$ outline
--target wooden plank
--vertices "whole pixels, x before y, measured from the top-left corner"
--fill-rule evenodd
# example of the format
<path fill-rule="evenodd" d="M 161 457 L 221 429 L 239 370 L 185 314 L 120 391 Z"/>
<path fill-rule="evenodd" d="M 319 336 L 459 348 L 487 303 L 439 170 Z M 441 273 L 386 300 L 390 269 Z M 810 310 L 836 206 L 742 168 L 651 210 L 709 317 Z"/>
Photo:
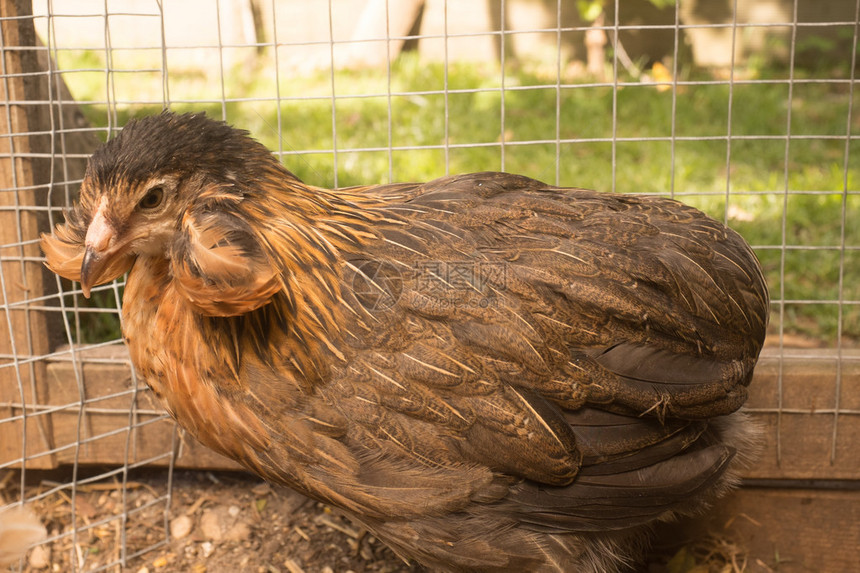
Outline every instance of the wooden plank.
<path fill-rule="evenodd" d="M 17 398 L 6 403 L 37 404 L 45 399 L 39 394 L 37 382 L 44 372 L 44 364 L 37 362 L 19 364 L 20 359 L 49 352 L 47 330 L 43 314 L 32 311 L 26 301 L 42 294 L 45 290 L 41 265 L 30 258 L 39 256 L 39 246 L 25 241 L 39 235 L 38 215 L 26 207 L 36 205 L 39 167 L 30 154 L 47 151 L 34 139 L 25 134 L 40 130 L 39 111 L 23 102 L 37 100 L 36 84 L 27 73 L 36 70 L 35 35 L 29 13 L 29 2 L 22 0 L 0 0 L 0 12 L 3 44 L 1 56 L 6 75 L 0 85 L 0 164 L 0 268 L 2 283 L 2 305 L 0 315 L 0 396 Z M 3 437 L 0 447 L 0 459 L 33 456 L 50 448 L 50 417 L 33 413 L 21 408 L 7 407 L 4 412 L 6 419 L 0 431 Z M 40 456 L 28 462 L 31 467 L 50 467 L 55 463 L 51 456 Z"/>
<path fill-rule="evenodd" d="M 759 461 L 747 471 L 746 477 L 764 479 L 860 479 L 860 460 L 856 444 L 860 442 L 860 415 L 842 414 L 837 418 L 836 451 L 831 463 L 836 383 L 836 352 L 817 349 L 814 360 L 804 355 L 786 358 L 783 365 L 783 408 L 791 411 L 780 415 L 773 411 L 778 403 L 779 357 L 774 351 L 769 350 L 763 355 L 751 386 L 750 408 L 763 429 L 764 445 Z M 78 374 L 68 358 L 56 358 L 48 367 L 47 387 L 38 389 L 39 396 L 50 396 L 42 405 L 52 407 L 79 403 L 81 391 L 90 401 L 85 412 L 86 419 L 81 431 L 88 445 L 77 453 L 80 463 L 123 464 L 126 458 L 126 442 L 128 438 L 129 460 L 141 460 L 161 452 L 171 438 L 172 422 L 129 429 L 130 422 L 138 423 L 163 414 L 159 404 L 142 388 L 135 404 L 129 396 L 117 397 L 131 388 L 131 371 L 125 346 L 117 345 L 89 350 L 79 355 L 83 370 Z M 55 463 L 71 463 L 74 450 L 68 440 L 77 434 L 78 411 L 70 406 L 53 414 L 51 440 L 55 447 L 67 447 L 55 456 Z M 184 438 L 178 464 L 181 468 L 236 469 L 235 463 L 209 451 L 190 438 Z M 860 388 L 860 353 L 845 353 L 841 369 L 840 408 L 847 412 L 856 407 Z M 133 404 L 138 411 L 139 420 L 131 420 L 128 415 Z M 78 379 L 84 386 L 79 391 Z"/>
<path fill-rule="evenodd" d="M 661 526 L 658 530 L 658 542 L 667 546 L 668 551 L 660 551 L 670 554 L 677 548 L 707 536 L 726 541 L 744 550 L 747 556 L 747 573 L 840 573 L 857 570 L 858 554 L 860 550 L 860 489 L 845 490 L 797 489 L 745 487 L 727 496 L 706 516 Z"/>
<path fill-rule="evenodd" d="M 167 466 L 173 451 L 175 425 L 146 386 L 134 378 L 125 345 L 117 344 L 76 351 L 74 358 L 71 352 L 62 354 L 51 360 L 47 368 L 51 407 L 55 410 L 52 414 L 52 442 L 58 451 L 55 455 L 58 464 L 74 463 L 118 465 L 140 463 L 153 458 L 152 466 Z M 185 468 L 212 469 L 241 469 L 238 464 L 206 448 L 183 432 L 178 435 L 175 466 Z"/>
<path fill-rule="evenodd" d="M 760 460 L 748 473 L 747 477 L 775 479 L 860 479 L 860 456 L 856 445 L 860 442 L 860 351 L 846 350 L 840 355 L 833 349 L 789 350 L 790 356 L 783 359 L 780 384 L 780 359 L 776 349 L 766 349 L 760 360 L 750 387 L 750 396 L 747 407 L 753 411 L 764 430 L 764 449 Z"/>
<path fill-rule="evenodd" d="M 4 75 L 0 80 L 0 260 L 0 396 L 0 464 L 25 459 L 29 468 L 52 468 L 59 462 L 52 452 L 53 417 L 40 406 L 50 402 L 46 383 L 46 365 L 41 358 L 64 339 L 60 312 L 45 312 L 44 307 L 56 301 L 39 300 L 44 296 L 56 291 L 57 279 L 44 268 L 37 240 L 40 233 L 49 229 L 48 205 L 62 207 L 73 194 L 68 181 L 82 178 L 86 163 L 82 157 L 68 156 L 90 154 L 99 143 L 94 134 L 80 130 L 87 125 L 60 76 L 47 73 L 51 68 L 48 54 L 36 38 L 28 0 L 0 0 L 0 11 L 3 43 L 0 47 Z"/>

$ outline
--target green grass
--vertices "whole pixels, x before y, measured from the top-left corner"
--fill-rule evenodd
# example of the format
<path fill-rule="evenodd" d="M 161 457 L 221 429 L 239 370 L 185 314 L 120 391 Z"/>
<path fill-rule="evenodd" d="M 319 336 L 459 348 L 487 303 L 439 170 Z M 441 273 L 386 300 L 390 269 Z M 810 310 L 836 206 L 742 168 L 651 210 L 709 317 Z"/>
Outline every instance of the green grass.
<path fill-rule="evenodd" d="M 403 95 L 338 99 L 333 132 L 331 96 L 386 94 L 390 82 L 385 70 L 337 71 L 333 87 L 330 73 L 284 78 L 278 87 L 265 71 L 270 63 L 263 54 L 257 70 L 233 70 L 226 83 L 227 97 L 272 98 L 267 101 L 170 106 L 176 111 L 205 111 L 246 129 L 271 149 L 286 151 L 285 164 L 305 181 L 321 186 L 335 185 L 335 156 L 329 151 L 337 141 L 337 185 L 429 179 L 450 173 L 504 169 L 555 183 L 563 185 L 605 190 L 615 191 L 672 194 L 732 226 L 757 248 L 774 300 L 834 301 L 839 299 L 840 262 L 843 269 L 841 298 L 860 301 L 860 251 L 826 249 L 842 245 L 860 247 L 860 143 L 854 141 L 845 158 L 849 92 L 842 84 L 796 84 L 789 108 L 786 83 L 683 86 L 676 95 L 644 85 L 623 87 L 614 98 L 611 87 L 581 86 L 517 90 L 517 86 L 541 86 L 556 80 L 517 69 L 506 70 L 504 98 L 500 91 L 500 70 L 455 63 L 448 68 L 448 95 L 412 93 L 444 89 L 445 68 L 410 57 L 399 58 L 391 67 L 390 90 Z M 839 335 L 837 304 L 786 304 L 784 315 L 786 332 L 804 334 L 831 345 Z M 220 82 L 207 81 L 205 74 L 171 74 L 169 87 L 172 98 L 217 100 L 221 97 Z M 104 75 L 89 73 L 66 77 L 78 100 L 103 99 Z M 860 305 L 843 305 L 841 332 L 845 338 L 860 338 Z M 161 79 L 157 75 L 134 84 L 130 99 L 160 101 Z M 160 111 L 160 103 L 118 108 L 118 124 L 123 125 L 130 117 Z M 107 114 L 102 106 L 84 106 L 91 123 L 104 124 Z M 344 150 L 433 145 L 432 149 L 348 152 Z M 860 98 L 856 97 L 851 134 L 860 134 Z M 82 56 L 71 55 L 60 67 L 79 67 Z M 281 96 L 280 124 L 284 140 L 278 141 L 278 116 L 274 98 Z M 782 245 L 826 247 L 820 250 L 780 249 Z M 623 139 L 672 137 L 674 141 L 627 141 Z M 790 134 L 806 136 L 786 143 L 790 115 Z M 87 66 L 100 66 L 91 53 L 86 56 Z M 614 135 L 623 141 L 564 141 L 611 139 Z M 751 138 L 725 142 L 728 135 Z M 776 314 L 771 329 L 778 327 Z"/>

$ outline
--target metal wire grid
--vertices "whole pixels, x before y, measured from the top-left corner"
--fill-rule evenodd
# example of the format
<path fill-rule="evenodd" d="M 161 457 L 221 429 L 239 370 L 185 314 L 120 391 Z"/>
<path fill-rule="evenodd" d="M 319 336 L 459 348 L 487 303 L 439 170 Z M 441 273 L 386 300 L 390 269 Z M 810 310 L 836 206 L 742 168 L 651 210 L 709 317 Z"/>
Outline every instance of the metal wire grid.
<path fill-rule="evenodd" d="M 642 26 L 624 24 L 622 3 L 615 1 L 614 21 L 601 26 L 614 46 L 625 30 L 672 30 L 674 37 L 673 79 L 661 83 L 672 89 L 671 124 L 668 135 L 634 136 L 619 134 L 618 91 L 643 85 L 624 75 L 618 49 L 613 51 L 610 81 L 571 82 L 563 74 L 562 35 L 589 30 L 587 26 L 509 30 L 505 21 L 505 0 L 500 0 L 502 30 L 450 30 L 449 9 L 456 0 L 444 1 L 444 25 L 442 34 L 388 35 L 357 41 L 337 34 L 337 0 L 316 4 L 317 16 L 327 19 L 328 37 L 294 42 L 278 31 L 280 1 L 271 0 L 262 7 L 269 13 L 270 40 L 240 43 L 221 41 L 224 21 L 220 2 L 213 3 L 218 30 L 217 42 L 195 48 L 218 53 L 215 87 L 194 98 L 171 95 L 171 47 L 166 36 L 165 12 L 161 2 L 135 3 L 135 10 L 110 11 L 108 2 L 90 12 L 65 13 L 63 3 L 47 0 L 43 13 L 34 18 L 44 32 L 44 47 L 33 48 L 51 56 L 46 70 L 26 73 L 43 75 L 49 92 L 45 101 L 6 101 L 4 112 L 9 118 L 11 106 L 37 104 L 60 108 L 69 104 L 56 79 L 66 74 L 86 72 L 104 75 L 104 97 L 76 98 L 82 104 L 103 110 L 105 129 L 63 124 L 63 114 L 55 118 L 49 134 L 56 150 L 49 153 L 16 151 L 16 138 L 9 137 L 11 159 L 48 159 L 55 175 L 48 185 L 32 190 L 61 189 L 65 203 L 70 202 L 80 177 L 71 177 L 67 162 L 87 155 L 63 149 L 65 138 L 80 133 L 111 134 L 120 127 L 120 111 L 154 104 L 166 106 L 217 104 L 224 118 L 230 120 L 229 104 L 252 103 L 276 109 L 279 155 L 287 162 L 322 153 L 332 158 L 331 185 L 340 183 L 343 155 L 387 154 L 389 179 L 395 178 L 393 154 L 430 150 L 443 152 L 438 175 L 450 173 L 452 151 L 479 147 L 498 149 L 498 164 L 489 166 L 475 165 L 474 170 L 508 167 L 510 150 L 523 146 L 554 146 L 554 184 L 577 185 L 577 181 L 561 181 L 560 167 L 568 145 L 611 145 L 611 171 L 606 190 L 615 191 L 620 144 L 669 143 L 671 180 L 666 193 L 678 197 L 725 196 L 727 221 L 730 199 L 744 195 L 773 195 L 782 199 L 785 213 L 791 196 L 842 193 L 840 243 L 823 245 L 789 243 L 784 215 L 780 245 L 753 245 L 757 252 L 776 251 L 780 254 L 779 289 L 772 293 L 779 363 L 777 403 L 753 411 L 777 416 L 778 429 L 783 416 L 816 414 L 832 417 L 831 461 L 835 458 L 839 417 L 860 414 L 860 409 L 843 407 L 842 367 L 860 360 L 859 354 L 848 352 L 843 337 L 843 311 L 860 303 L 844 295 L 846 254 L 860 250 L 860 245 L 847 243 L 845 233 L 858 190 L 849 177 L 849 162 L 860 134 L 852 130 L 855 97 L 860 0 L 855 4 L 853 21 L 798 22 L 798 2 L 794 2 L 791 21 L 747 23 L 737 21 L 737 0 L 732 22 L 694 25 L 681 22 L 681 5 L 675 7 L 673 24 Z M 166 417 L 141 403 L 142 388 L 124 359 L 92 357 L 92 351 L 116 341 L 81 345 L 83 315 L 95 313 L 117 314 L 115 308 L 82 306 L 79 291 L 57 281 L 58 294 L 32 293 L 21 301 L 2 300 L 8 318 L 14 308 L 58 314 L 67 346 L 40 354 L 33 352 L 32 340 L 19 338 L 9 322 L 13 350 L 0 369 L 14 372 L 19 395 L 4 398 L 0 426 L 21 423 L 21 456 L 0 463 L 0 468 L 22 468 L 16 479 L 15 497 L 2 501 L 36 503 L 61 499 L 61 510 L 70 513 L 70 526 L 52 531 L 48 543 L 70 547 L 75 570 L 102 570 L 126 563 L 133 557 L 166 542 L 171 482 L 139 508 L 129 504 L 129 477 L 135 468 L 161 462 L 171 476 L 176 440 L 164 444 L 161 453 L 144 459 L 134 459 L 134 431 L 143 425 L 161 423 Z M 685 80 L 679 74 L 681 38 L 685 31 L 704 28 L 731 30 L 733 55 L 745 29 L 790 29 L 788 76 L 784 79 L 747 78 L 738 73 L 742 66 L 733 59 L 728 78 Z M 360 43 L 407 41 L 436 39 L 444 44 L 444 79 L 442 89 L 397 90 L 390 55 L 382 71 L 387 89 L 342 94 L 334 64 L 342 50 Z M 853 27 L 853 46 L 848 77 L 812 78 L 795 76 L 796 35 L 802 28 Z M 792 102 L 797 85 L 842 85 L 848 97 L 845 134 L 816 135 L 792 133 Z M 787 84 L 786 134 L 734 134 L 732 117 L 735 89 L 768 83 Z M 787 252 L 832 250 L 839 252 L 838 298 L 822 300 L 789 299 L 785 290 L 785 261 Z M 844 142 L 843 189 L 802 191 L 790 188 L 791 148 L 798 141 Z M 784 142 L 784 187 L 761 191 L 731 187 L 732 143 L 742 140 Z M 830 408 L 787 408 L 783 402 L 783 363 L 790 358 L 836 362 L 834 407 Z M 612 88 L 611 134 L 605 137 L 562 137 L 561 102 L 567 89 Z M 449 80 L 448 44 L 461 38 L 496 37 L 500 47 L 497 86 L 453 86 Z M 444 101 L 444 140 L 438 144 L 400 144 L 393 139 L 393 100 L 417 96 L 441 96 Z M 550 90 L 556 93 L 555 131 L 546 138 L 506 141 L 506 95 L 526 90 Z M 722 191 L 675 188 L 676 146 L 689 142 L 725 142 L 726 184 Z M 783 324 L 787 306 L 809 304 L 832 305 L 837 311 L 836 351 L 797 351 L 786 345 Z M 555 34 L 557 41 L 555 81 L 528 85 L 509 82 L 506 45 L 518 34 Z M 725 134 L 683 135 L 676 122 L 678 95 L 687 87 L 728 86 L 729 94 Z M 499 94 L 499 141 L 454 141 L 450 138 L 449 97 L 482 93 Z M 26 446 L 42 418 L 59 414 L 74 415 L 76 432 L 40 455 L 66 455 L 71 452 L 71 473 L 62 481 L 42 480 L 37 488 L 31 482 L 33 459 Z M 388 108 L 388 145 L 338 146 L 338 109 L 347 101 L 384 98 Z M 282 94 L 279 55 L 300 48 L 319 48 L 328 55 L 330 73 L 330 93 L 308 95 Z M 269 96 L 242 97 L 230 94 L 224 55 L 230 49 L 272 50 L 274 93 Z M 282 103 L 321 102 L 331 102 L 331 148 L 290 148 L 290 133 L 282 133 Z M 47 360 L 72 362 L 78 394 L 73 400 L 51 405 L 32 403 L 34 366 Z M 93 49 L 91 45 L 68 44 L 59 39 L 58 29 L 92 17 L 104 21 L 102 53 L 105 66 L 56 69 L 64 54 Z M 79 465 L 80 454 L 91 443 L 117 435 L 125 436 L 124 466 L 94 472 Z M 126 388 L 107 395 L 89 396 L 82 373 L 85 363 L 124 366 L 130 381 Z M 135 513 L 155 509 L 164 519 L 162 539 L 142 549 L 129 550 L 124 528 Z M 113 514 L 91 521 L 78 510 L 77 497 L 92 484 L 115 483 L 120 497 Z M 109 529 L 118 531 L 117 555 L 93 568 L 81 550 L 77 538 Z M 115 37 L 110 21 L 119 17 L 154 22 L 161 35 L 153 35 L 151 45 L 128 47 Z M 127 427 L 90 435 L 86 419 L 95 412 L 126 415 Z M 157 53 L 158 65 L 124 69 L 114 66 L 115 58 L 130 52 Z M 23 212 L 47 214 L 51 222 L 58 220 L 59 205 L 3 206 L 0 210 L 13 212 L 19 220 Z M 38 257 L 24 256 L 24 249 L 39 239 L 21 235 L 1 247 L 3 254 L 17 250 L 21 264 L 37 262 Z M 119 85 L 129 77 L 151 96 L 133 97 Z M 122 283 L 100 288 L 118 305 Z M 126 401 L 123 407 L 100 408 L 100 402 L 116 399 Z M 6 295 L 8 284 L 0 271 L 0 287 Z M 556 9 L 559 23 L 564 2 L 558 1 Z M 26 189 L 15 184 L 2 194 Z M 4 67 L 1 78 L 8 82 L 11 76 Z M 781 433 L 776 431 L 778 457 Z M 141 414 L 152 416 L 142 423 Z"/>

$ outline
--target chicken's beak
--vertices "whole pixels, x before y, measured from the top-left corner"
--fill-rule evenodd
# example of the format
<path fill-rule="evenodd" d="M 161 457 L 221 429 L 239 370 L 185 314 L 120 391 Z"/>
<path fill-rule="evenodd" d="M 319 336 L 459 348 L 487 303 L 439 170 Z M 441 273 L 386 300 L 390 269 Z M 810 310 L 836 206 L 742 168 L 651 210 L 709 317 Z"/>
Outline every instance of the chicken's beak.
<path fill-rule="evenodd" d="M 81 270 L 81 284 L 83 293 L 86 298 L 90 297 L 91 287 L 95 285 L 94 277 L 98 275 L 100 270 L 103 265 L 104 257 L 91 247 L 87 247 L 82 263 Z"/>
<path fill-rule="evenodd" d="M 110 262 L 112 251 L 111 247 L 115 237 L 115 231 L 106 218 L 104 213 L 105 207 L 103 202 L 99 207 L 88 228 L 85 243 L 86 248 L 81 267 L 80 280 L 84 297 L 89 298 L 92 286 L 98 284 Z"/>

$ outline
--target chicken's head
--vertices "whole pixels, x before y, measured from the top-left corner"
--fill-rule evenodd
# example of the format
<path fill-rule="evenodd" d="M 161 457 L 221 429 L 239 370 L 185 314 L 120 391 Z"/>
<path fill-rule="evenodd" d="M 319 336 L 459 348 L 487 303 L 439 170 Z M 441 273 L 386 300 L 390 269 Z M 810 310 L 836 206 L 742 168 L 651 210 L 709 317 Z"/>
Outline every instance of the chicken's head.
<path fill-rule="evenodd" d="M 198 114 L 178 115 L 166 112 L 129 122 L 120 134 L 97 150 L 90 159 L 81 187 L 79 200 L 66 214 L 66 223 L 57 226 L 53 235 L 43 234 L 41 243 L 48 267 L 63 277 L 80 282 L 85 296 L 89 296 L 92 287 L 111 281 L 129 270 L 137 257 L 143 255 L 169 257 L 180 241 L 184 220 L 191 205 L 203 195 L 217 195 L 220 201 L 240 200 L 249 183 L 274 163 L 279 167 L 269 151 L 242 131 Z"/>

